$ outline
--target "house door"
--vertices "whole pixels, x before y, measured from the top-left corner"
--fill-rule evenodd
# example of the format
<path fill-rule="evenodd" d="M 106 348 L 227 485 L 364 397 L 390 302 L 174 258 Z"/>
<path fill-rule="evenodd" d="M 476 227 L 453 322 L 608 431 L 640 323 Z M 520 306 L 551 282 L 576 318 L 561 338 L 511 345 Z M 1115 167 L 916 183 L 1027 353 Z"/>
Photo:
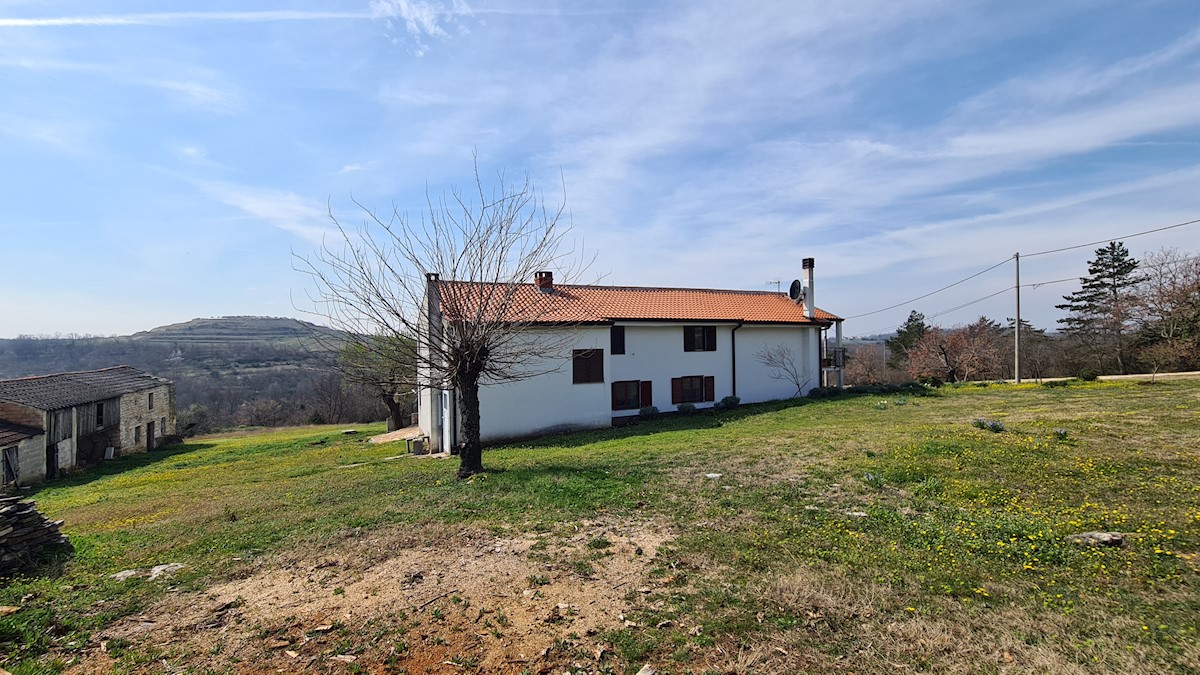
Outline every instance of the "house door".
<path fill-rule="evenodd" d="M 152 451 L 155 447 L 155 422 L 149 422 L 146 426 L 147 449 Z"/>
<path fill-rule="evenodd" d="M 19 478 L 18 473 L 19 468 L 17 447 L 4 448 L 1 459 L 3 465 L 2 469 L 3 473 L 3 485 L 7 486 L 16 484 Z"/>
<path fill-rule="evenodd" d="M 451 392 L 447 391 L 442 391 L 441 431 L 441 451 L 447 453 L 452 453 L 454 432 L 452 414 L 452 405 Z"/>

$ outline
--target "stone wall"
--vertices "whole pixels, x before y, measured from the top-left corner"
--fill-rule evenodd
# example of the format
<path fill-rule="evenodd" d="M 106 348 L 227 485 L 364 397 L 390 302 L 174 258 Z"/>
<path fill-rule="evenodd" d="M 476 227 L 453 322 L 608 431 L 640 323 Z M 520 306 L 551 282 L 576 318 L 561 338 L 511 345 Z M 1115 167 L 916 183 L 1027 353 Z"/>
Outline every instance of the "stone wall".
<path fill-rule="evenodd" d="M 120 447 L 118 451 L 121 455 L 147 451 L 147 437 L 146 430 L 147 424 L 154 421 L 156 445 L 161 444 L 162 437 L 176 434 L 176 415 L 174 389 L 174 385 L 163 385 L 158 387 L 124 395 L 120 401 Z M 153 407 L 149 404 L 153 394 Z"/>

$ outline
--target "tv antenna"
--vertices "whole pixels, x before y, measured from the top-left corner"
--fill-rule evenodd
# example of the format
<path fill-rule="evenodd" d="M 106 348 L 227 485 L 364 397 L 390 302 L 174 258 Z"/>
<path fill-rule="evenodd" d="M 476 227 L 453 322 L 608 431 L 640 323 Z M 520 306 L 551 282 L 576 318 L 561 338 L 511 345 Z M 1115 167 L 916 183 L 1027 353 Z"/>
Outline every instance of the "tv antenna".
<path fill-rule="evenodd" d="M 770 280 L 766 282 L 765 281 L 765 285 L 769 286 L 773 284 L 776 288 L 776 292 L 779 293 L 781 292 L 781 280 Z"/>

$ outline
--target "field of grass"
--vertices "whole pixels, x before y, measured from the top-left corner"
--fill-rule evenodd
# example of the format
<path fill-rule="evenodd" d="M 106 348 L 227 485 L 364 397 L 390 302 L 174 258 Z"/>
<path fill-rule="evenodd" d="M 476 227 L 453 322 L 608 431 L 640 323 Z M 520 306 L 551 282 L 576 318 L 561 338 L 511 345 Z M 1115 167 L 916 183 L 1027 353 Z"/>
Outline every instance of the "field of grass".
<path fill-rule="evenodd" d="M 121 617 L 143 612 L 169 592 L 189 592 L 248 575 L 256 563 L 283 552 L 345 541 L 393 527 L 417 533 L 459 529 L 537 536 L 542 543 L 568 537 L 585 520 L 660 522 L 675 536 L 651 555 L 651 587 L 628 595 L 628 621 L 590 638 L 570 636 L 563 645 L 607 649 L 588 667 L 598 672 L 629 672 L 649 661 L 665 672 L 867 672 L 904 671 L 1035 672 L 1200 672 L 1200 381 L 1165 381 L 1149 386 L 1126 382 L 945 388 L 923 395 L 864 396 L 749 406 L 731 412 L 667 418 L 626 428 L 556 437 L 485 451 L 486 475 L 464 483 L 454 480 L 455 462 L 395 457 L 404 446 L 366 444 L 367 427 L 350 436 L 335 428 L 309 428 L 195 441 L 48 485 L 30 495 L 47 516 L 64 521 L 76 552 L 48 562 L 38 575 L 6 581 L 0 603 L 22 609 L 0 619 L 0 666 L 15 673 L 56 672 L 99 648 L 95 634 Z M 116 581 L 112 573 L 168 562 L 187 564 L 168 585 L 143 579 Z M 163 654 L 132 643 L 114 651 L 116 668 L 149 671 Z M 1084 548 L 1066 542 L 1070 534 L 1094 530 L 1126 532 L 1123 548 Z M 381 619 L 376 634 L 345 639 L 369 641 L 407 629 Z M 590 561 L 577 559 L 559 562 L 587 575 Z M 601 560 L 608 542 L 597 540 L 595 561 Z M 350 669 L 376 670 L 365 657 Z M 470 673 L 473 660 L 452 667 Z"/>

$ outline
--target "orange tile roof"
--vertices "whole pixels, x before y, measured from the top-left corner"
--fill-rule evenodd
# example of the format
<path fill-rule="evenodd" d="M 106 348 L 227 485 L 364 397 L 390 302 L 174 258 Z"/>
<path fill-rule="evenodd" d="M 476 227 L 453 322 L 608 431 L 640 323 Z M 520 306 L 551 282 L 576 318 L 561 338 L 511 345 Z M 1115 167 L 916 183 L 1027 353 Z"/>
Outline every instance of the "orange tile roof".
<path fill-rule="evenodd" d="M 603 323 L 626 320 L 694 321 L 738 321 L 750 323 L 827 324 L 840 318 L 819 308 L 815 309 L 815 321 L 806 317 L 803 305 L 798 305 L 781 293 L 762 291 L 575 285 L 554 284 L 552 293 L 539 292 L 532 282 L 512 288 L 511 301 L 514 320 L 532 320 L 537 323 Z M 451 318 L 472 313 L 461 309 L 476 307 L 489 290 L 503 296 L 503 286 L 474 282 L 438 281 L 444 311 Z"/>

